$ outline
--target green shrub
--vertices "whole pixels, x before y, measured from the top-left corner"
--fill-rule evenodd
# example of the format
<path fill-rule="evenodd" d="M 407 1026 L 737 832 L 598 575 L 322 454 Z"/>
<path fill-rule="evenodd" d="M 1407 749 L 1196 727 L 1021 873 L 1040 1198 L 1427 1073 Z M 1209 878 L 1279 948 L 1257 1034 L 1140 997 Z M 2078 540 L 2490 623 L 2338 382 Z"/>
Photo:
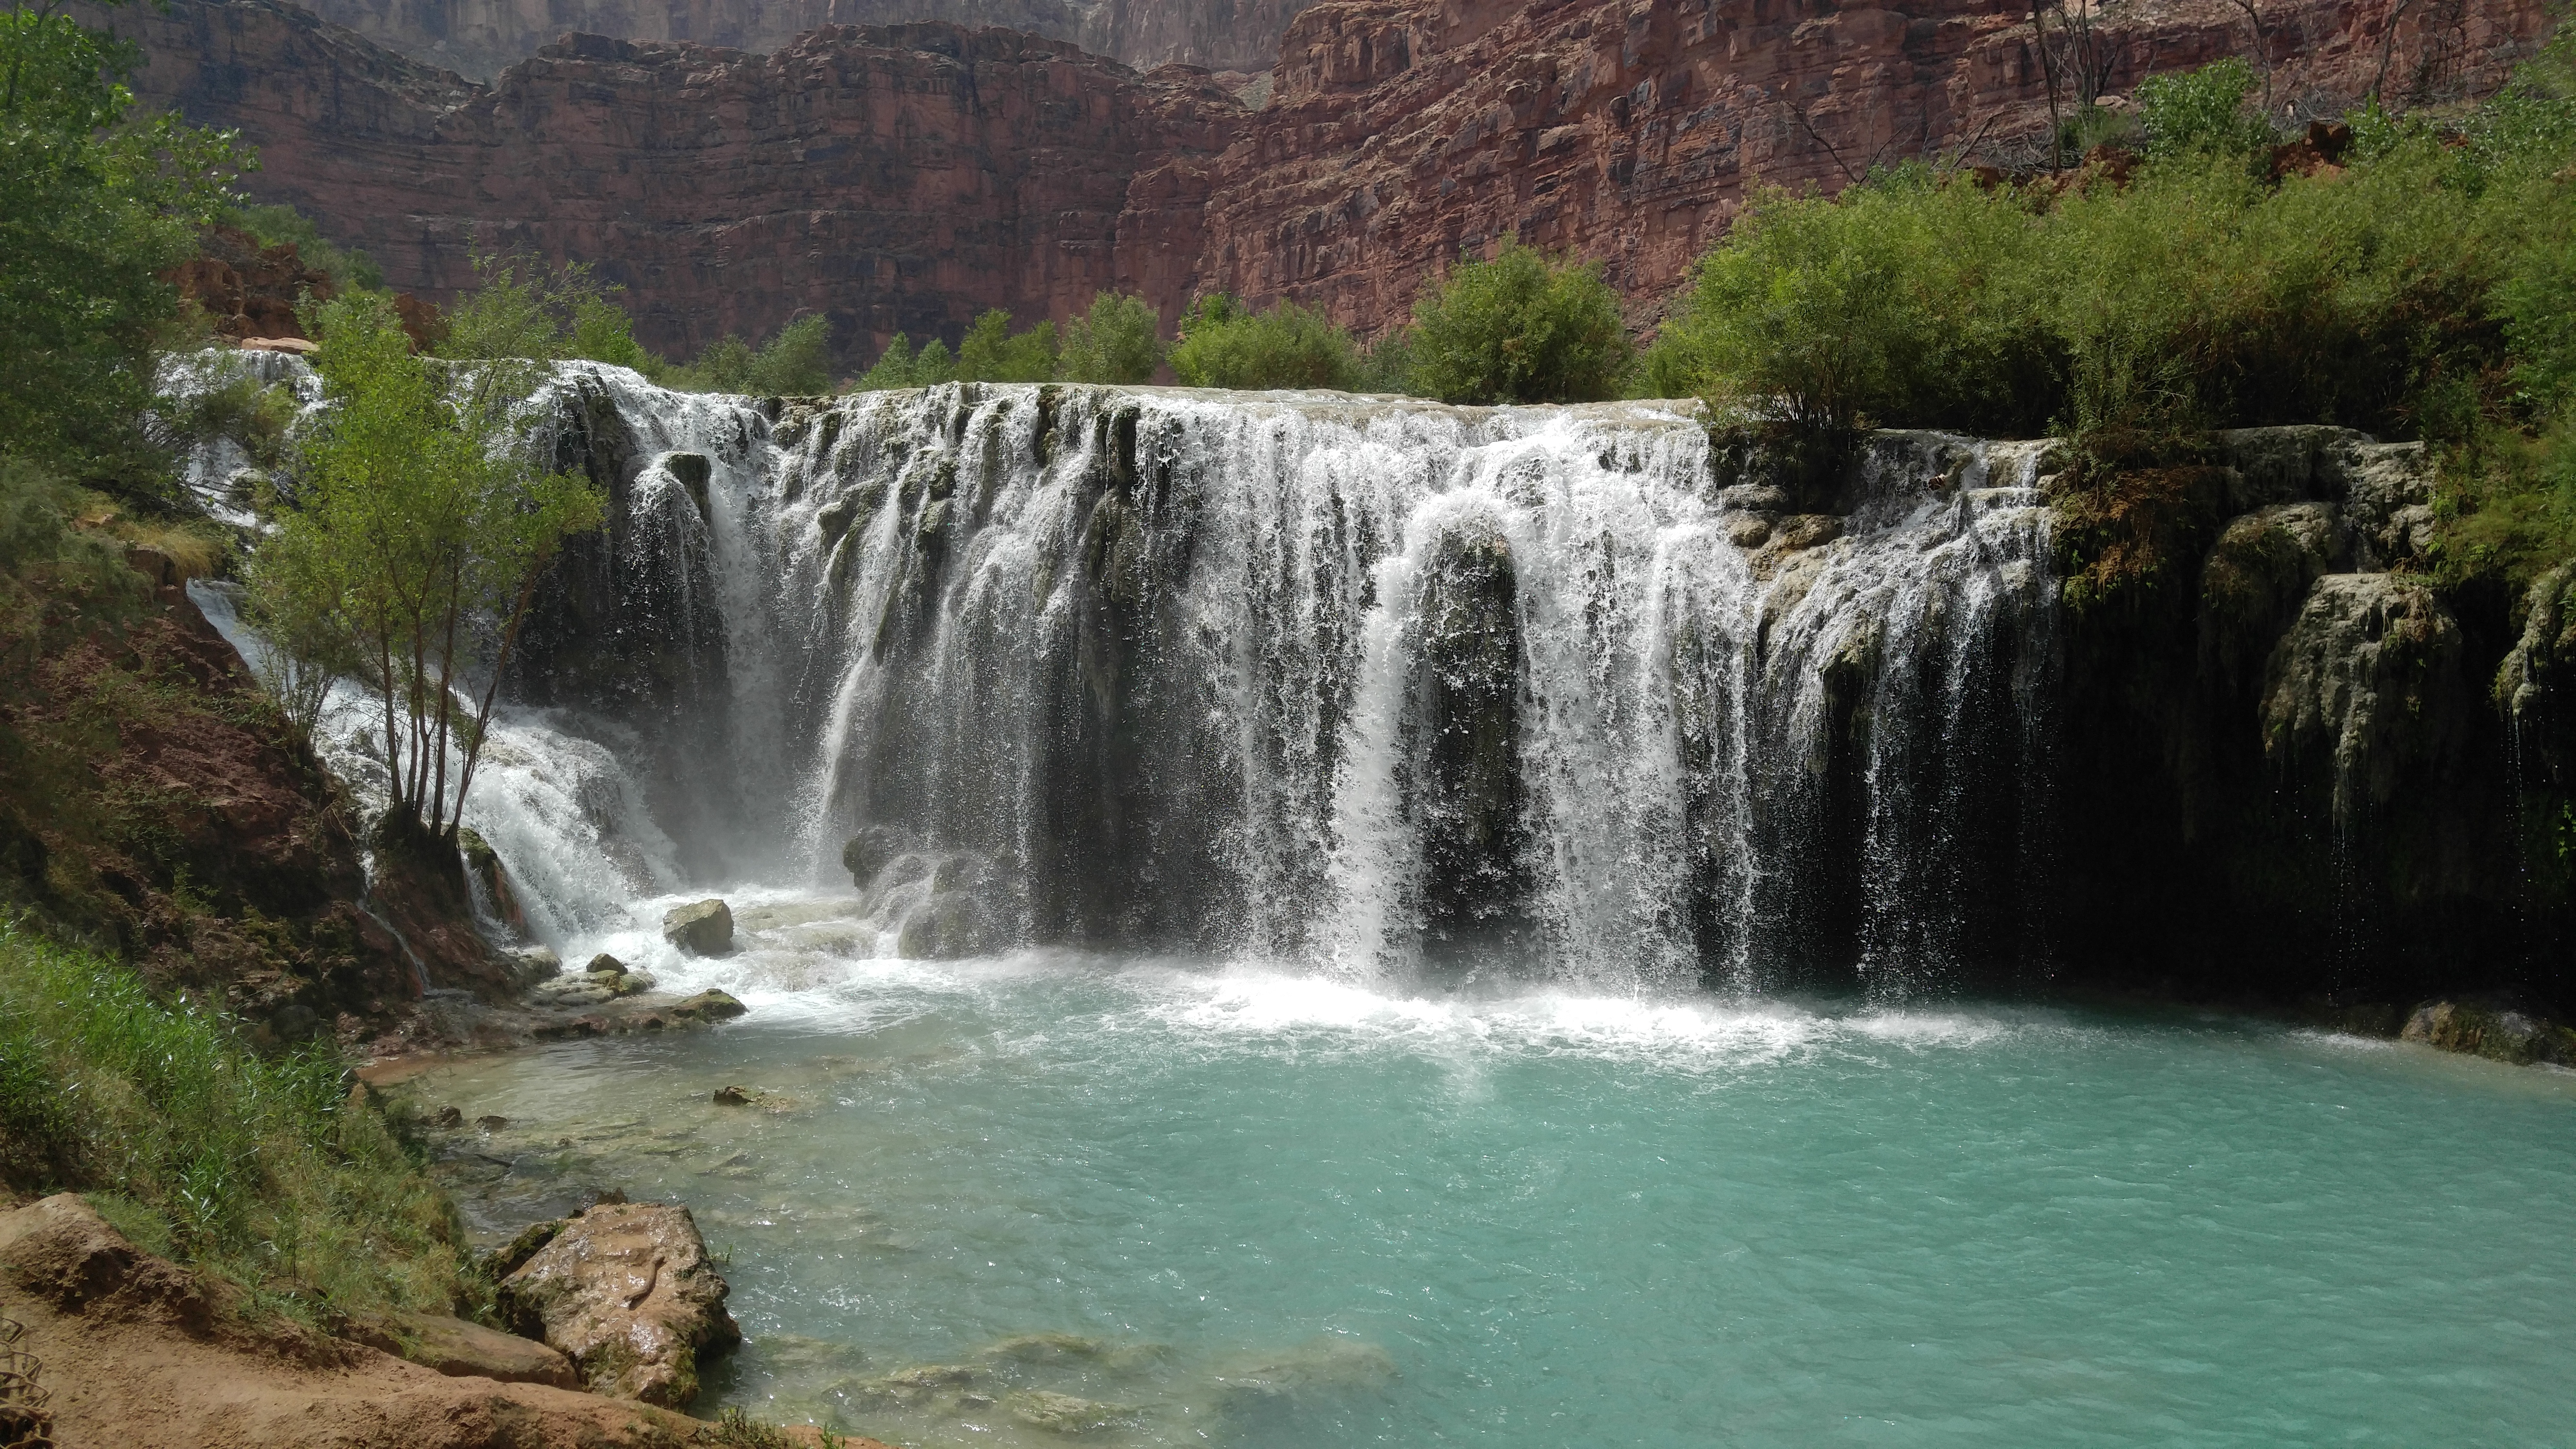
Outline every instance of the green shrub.
<path fill-rule="evenodd" d="M 225 210 L 217 219 L 253 236 L 264 247 L 293 244 L 302 262 L 329 275 L 338 286 L 380 290 L 386 285 L 381 270 L 363 250 L 339 246 L 321 233 L 316 223 L 289 204 L 235 206 Z"/>
<path fill-rule="evenodd" d="M 828 319 L 818 314 L 809 314 L 790 322 L 757 350 L 730 333 L 705 349 L 691 364 L 665 368 L 657 380 L 682 389 L 767 396 L 811 396 L 831 391 Z"/>
<path fill-rule="evenodd" d="M 454 298 L 445 316 L 447 331 L 437 348 L 438 355 L 456 359 L 590 360 L 632 368 L 653 377 L 667 368 L 634 339 L 631 318 L 614 299 L 622 287 L 600 283 L 587 263 L 550 268 L 533 256 L 478 254 L 471 260 L 478 284 Z"/>
<path fill-rule="evenodd" d="M 1163 361 L 1165 349 L 1158 333 L 1158 320 L 1153 308 L 1139 298 L 1102 292 L 1094 295 L 1087 313 L 1072 320 L 1065 328 L 1057 377 L 1064 382 L 1132 385 L 1150 383 Z"/>
<path fill-rule="evenodd" d="M 955 366 L 944 342 L 935 338 L 916 353 L 907 335 L 898 331 L 874 364 L 851 385 L 857 391 L 926 387 L 955 380 Z"/>
<path fill-rule="evenodd" d="M 1184 386 L 1248 390 L 1287 389 L 1354 389 L 1361 376 L 1359 356 L 1350 336 L 1320 313 L 1283 301 L 1260 313 L 1251 312 L 1230 296 L 1214 295 L 1202 298 L 1182 320 L 1181 337 L 1168 359 Z"/>
<path fill-rule="evenodd" d="M 1462 261 L 1440 285 L 1417 299 L 1410 337 L 1409 384 L 1424 394 L 1452 402 L 1478 404 L 1594 401 L 1614 396 L 1632 357 L 1617 298 L 1594 265 L 1555 259 L 1508 239 L 1492 261 Z"/>
<path fill-rule="evenodd" d="M 2034 432 L 2045 423 L 2055 364 L 2036 301 L 2042 220 L 2016 192 L 1942 183 L 1927 171 L 1911 168 L 1874 178 L 1832 200 L 1771 189 L 1756 192 L 1726 238 L 1704 259 L 1675 316 L 1664 324 L 1644 362 L 1645 387 L 1658 396 L 1703 395 L 1723 411 L 1781 423 L 1811 437 L 1834 441 L 1868 425 L 1939 426 L 2006 434 Z"/>
<path fill-rule="evenodd" d="M 956 354 L 955 379 L 966 382 L 1033 383 L 1055 380 L 1059 362 L 1057 334 L 1053 322 L 1041 322 L 1022 333 L 1010 333 L 1010 314 L 998 308 L 984 312 L 962 337 Z"/>
<path fill-rule="evenodd" d="M 193 1005 L 153 1000 L 131 968 L 39 938 L 16 921 L 0 920 L 0 1180 L 18 1192 L 84 1190 L 151 1247 L 156 1238 L 183 1261 L 233 1280 L 286 1311 L 477 1308 L 483 1291 L 469 1273 L 453 1209 L 375 1109 L 350 1093 L 337 1054 L 318 1046 L 267 1059 L 247 1050 L 226 1018 Z"/>
<path fill-rule="evenodd" d="M 2160 158 L 2207 154 L 2243 156 L 2273 143 L 2275 136 L 2267 119 L 2249 112 L 2246 104 L 2258 81 L 2251 65 L 2241 58 L 2228 57 L 2190 72 L 2149 77 L 2136 87 L 2134 95 L 2148 155 Z"/>

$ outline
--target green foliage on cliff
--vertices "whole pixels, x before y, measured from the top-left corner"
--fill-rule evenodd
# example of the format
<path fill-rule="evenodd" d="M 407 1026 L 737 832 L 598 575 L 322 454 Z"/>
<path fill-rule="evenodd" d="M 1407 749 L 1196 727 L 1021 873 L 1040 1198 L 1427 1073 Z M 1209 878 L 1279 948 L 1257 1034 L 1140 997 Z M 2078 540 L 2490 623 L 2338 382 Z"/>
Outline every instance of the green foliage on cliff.
<path fill-rule="evenodd" d="M 289 204 L 235 205 L 221 210 L 216 220 L 252 235 L 263 246 L 294 245 L 302 262 L 330 275 L 338 286 L 380 290 L 386 285 L 380 268 L 362 249 L 342 247 L 325 236 L 314 221 Z"/>
<path fill-rule="evenodd" d="M 2023 434 L 2045 424 L 2044 404 L 2030 389 L 2052 381 L 2031 264 L 2038 220 L 2033 206 L 2011 191 L 1945 184 L 1923 168 L 1904 168 L 1829 200 L 1767 188 L 1754 194 L 1726 240 L 1705 257 L 1675 317 L 1664 325 L 1643 363 L 1648 392 L 1661 396 L 1705 395 L 1723 410 L 1778 422 L 1827 439 L 1842 439 L 1865 425 L 1943 425 L 1974 431 Z"/>
<path fill-rule="evenodd" d="M 281 625 L 280 640 L 360 660 L 382 699 L 382 747 L 391 782 L 386 829 L 394 834 L 449 831 L 472 780 L 497 683 L 540 575 L 564 537 L 598 526 L 604 502 L 588 484 L 538 468 L 525 458 L 514 408 L 534 379 L 529 365 L 488 359 L 458 372 L 414 355 L 389 304 L 379 294 L 353 293 L 322 306 L 313 316 L 322 342 L 314 360 L 330 407 L 296 447 L 295 488 L 281 499 L 274 533 L 253 557 L 250 579 L 256 611 Z M 450 744 L 460 753 L 451 789 Z M 467 680 L 479 676 L 483 688 L 469 696 Z"/>
<path fill-rule="evenodd" d="M 136 496 L 165 490 L 167 467 L 144 428 L 156 351 L 181 333 L 177 292 L 158 276 L 193 253 L 195 232 L 228 197 L 224 186 L 250 161 L 229 134 L 190 128 L 167 116 L 137 117 L 122 79 L 141 59 L 135 47 L 46 6 L 0 10 L 0 337 L 0 451 L 33 459 L 73 479 Z"/>
<path fill-rule="evenodd" d="M 964 333 L 957 348 L 954 379 L 963 382 L 1030 383 L 1049 382 L 1056 377 L 1060 351 L 1056 328 L 1051 321 L 1042 321 L 1019 333 L 1010 332 L 1011 314 L 1001 309 L 989 309 Z"/>
<path fill-rule="evenodd" d="M 757 349 L 732 335 L 724 336 L 688 365 L 643 368 L 658 382 L 683 389 L 767 396 L 812 396 L 831 392 L 829 320 L 820 314 L 809 314 L 789 322 Z"/>
<path fill-rule="evenodd" d="M 1354 389 L 1362 376 L 1361 358 L 1349 335 L 1318 312 L 1284 300 L 1261 312 L 1252 312 L 1231 296 L 1203 296 L 1181 321 L 1181 335 L 1168 360 L 1184 386 L 1243 389 Z"/>
<path fill-rule="evenodd" d="M 446 329 L 436 348 L 437 355 L 451 359 L 547 361 L 583 359 L 630 367 L 654 376 L 667 368 L 633 338 L 631 320 L 615 298 L 621 288 L 601 283 L 587 263 L 550 267 L 532 256 L 479 254 L 471 259 L 478 284 L 454 297 L 445 315 Z"/>
<path fill-rule="evenodd" d="M 1509 238 L 1491 261 L 1461 261 L 1443 281 L 1417 299 L 1409 339 L 1409 389 L 1444 401 L 1473 404 L 1597 401 L 1617 395 L 1632 355 L 1616 293 L 1603 280 L 1597 265 L 1550 257 Z"/>
<path fill-rule="evenodd" d="M 131 968 L 42 938 L 20 920 L 0 916 L 0 1185 L 24 1194 L 78 1189 L 141 1245 L 230 1279 L 268 1306 L 304 1316 L 382 1308 L 472 1311 L 485 1293 L 471 1273 L 453 1208 L 364 1093 L 352 1094 L 336 1053 L 324 1045 L 264 1058 L 245 1047 L 231 1020 L 189 1002 L 155 1000 Z"/>
<path fill-rule="evenodd" d="M 1140 298 L 1103 292 L 1095 294 L 1087 312 L 1074 318 L 1064 329 L 1057 378 L 1063 382 L 1132 385 L 1150 383 L 1162 364 L 1166 350 L 1160 338 L 1155 310 Z"/>
<path fill-rule="evenodd" d="M 2140 82 L 2134 96 L 2146 151 L 2150 156 L 2165 158 L 2193 155 L 2245 155 L 2274 141 L 2269 122 L 2249 112 L 2247 101 L 2257 82 L 2252 65 L 2233 55 L 2191 72 L 2152 76 Z"/>
<path fill-rule="evenodd" d="M 916 352 L 907 334 L 898 331 L 872 366 L 851 384 L 853 392 L 924 387 L 954 380 L 955 365 L 944 342 L 935 338 Z"/>

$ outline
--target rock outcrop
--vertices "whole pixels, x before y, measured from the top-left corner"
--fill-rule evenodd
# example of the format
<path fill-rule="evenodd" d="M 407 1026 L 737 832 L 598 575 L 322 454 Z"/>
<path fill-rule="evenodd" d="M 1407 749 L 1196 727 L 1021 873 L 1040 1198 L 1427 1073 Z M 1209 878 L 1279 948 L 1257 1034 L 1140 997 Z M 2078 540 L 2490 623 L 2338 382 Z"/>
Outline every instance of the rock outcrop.
<path fill-rule="evenodd" d="M 863 363 L 896 331 L 952 338 L 984 308 L 1063 319 L 1105 287 L 1144 294 L 1172 318 L 1201 290 L 1304 301 L 1369 334 L 1398 323 L 1425 280 L 1507 236 L 1597 259 L 1646 323 L 1756 183 L 1836 189 L 1874 164 L 1918 156 L 2009 158 L 2049 125 L 2048 94 L 2024 7 L 1980 0 L 1912 12 L 1555 0 L 1332 0 L 1287 17 L 1294 0 L 1245 0 L 1219 9 L 1109 0 L 1091 18 L 1122 36 L 1259 35 L 1275 17 L 1287 27 L 1274 70 L 1253 88 L 1173 65 L 1143 75 L 1057 40 L 935 23 L 810 30 L 765 56 L 694 43 L 567 36 L 483 86 L 392 53 L 277 0 L 178 0 L 170 10 L 116 13 L 152 56 L 137 93 L 205 123 L 239 128 L 264 156 L 252 193 L 301 206 L 336 240 L 366 248 L 395 287 L 441 300 L 466 283 L 473 246 L 589 261 L 626 292 L 648 346 L 687 354 L 729 332 L 758 337 L 805 311 L 828 316 L 841 357 Z M 2491 90 L 2546 29 L 2542 0 L 2436 12 L 2395 0 L 2302 0 L 2262 12 L 2259 41 L 2241 9 L 2205 0 L 2143 0 L 2108 13 L 2109 89 L 2230 54 L 2261 55 L 2275 93 L 2328 113 L 2378 85 L 2430 97 Z M 1207 64 L 1247 62 L 1212 40 L 1172 40 Z"/>
<path fill-rule="evenodd" d="M 66 1193 L 0 1215 L 0 1294 L 28 1332 L 16 1346 L 42 1361 L 56 1443 L 152 1449 L 528 1449 L 638 1449 L 696 1442 L 703 1423 L 665 1410 L 535 1382 L 501 1382 L 487 1375 L 452 1376 L 351 1341 L 320 1337 L 281 1320 L 260 1321 L 230 1310 L 196 1275 L 137 1249 L 75 1195 Z M 788 1442 L 813 1445 L 812 1431 L 792 1432 Z M 848 1437 L 843 1443 L 875 1449 L 873 1442 Z"/>
<path fill-rule="evenodd" d="M 568 1354 L 593 1392 L 681 1408 L 698 1396 L 700 1360 L 738 1345 L 741 1332 L 723 1305 L 729 1287 L 710 1265 L 703 1240 L 687 1208 L 674 1205 L 603 1203 L 565 1221 L 501 1283 L 501 1304 L 517 1330 Z"/>

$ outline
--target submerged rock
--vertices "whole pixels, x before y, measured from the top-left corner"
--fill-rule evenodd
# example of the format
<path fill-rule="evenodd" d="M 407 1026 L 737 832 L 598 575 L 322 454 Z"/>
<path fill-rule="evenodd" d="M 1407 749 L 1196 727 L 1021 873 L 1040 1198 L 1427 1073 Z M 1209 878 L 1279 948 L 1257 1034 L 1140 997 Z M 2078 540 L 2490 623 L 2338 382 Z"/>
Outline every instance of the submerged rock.
<path fill-rule="evenodd" d="M 711 898 L 675 908 L 666 913 L 662 929 L 665 940 L 685 953 L 702 956 L 729 954 L 733 945 L 733 921 L 729 906 L 721 899 Z"/>
<path fill-rule="evenodd" d="M 1221 1369 L 1216 1376 L 1221 1398 L 1241 1408 L 1246 1403 L 1297 1397 L 1313 1392 L 1342 1392 L 1383 1389 L 1397 1377 L 1393 1359 L 1383 1347 L 1365 1341 L 1319 1336 L 1285 1351 L 1247 1358 Z"/>
<path fill-rule="evenodd" d="M 741 1332 L 723 1305 L 730 1288 L 709 1264 L 704 1242 L 687 1208 L 670 1204 L 602 1204 L 570 1219 L 500 1284 L 500 1305 L 515 1329 L 567 1353 L 592 1391 L 669 1407 L 684 1407 L 699 1394 L 699 1360 L 739 1344 Z"/>
<path fill-rule="evenodd" d="M 1138 1411 L 1135 1406 L 1104 1403 L 1050 1391 L 1030 1389 L 1013 1392 L 1000 1401 L 1002 1409 L 1024 1424 L 1062 1434 L 1083 1434 L 1115 1426 L 1133 1417 Z"/>

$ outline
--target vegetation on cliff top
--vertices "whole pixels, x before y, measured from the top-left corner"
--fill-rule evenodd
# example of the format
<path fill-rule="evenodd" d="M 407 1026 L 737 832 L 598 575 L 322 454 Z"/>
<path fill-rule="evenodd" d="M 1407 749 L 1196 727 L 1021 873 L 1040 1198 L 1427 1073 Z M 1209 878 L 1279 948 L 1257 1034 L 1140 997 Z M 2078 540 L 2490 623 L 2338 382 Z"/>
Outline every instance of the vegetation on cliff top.
<path fill-rule="evenodd" d="M 2234 62 L 2141 86 L 2133 140 L 2149 154 L 2013 185 L 1904 165 L 1830 198 L 1763 191 L 1709 257 L 1645 361 L 1650 392 L 1702 394 L 1739 425 L 1839 443 L 1866 426 L 1918 426 L 2023 436 L 2058 433 L 2073 445 L 2060 504 L 2077 519 L 2120 511 L 2125 480 L 2194 462 L 2194 438 L 2216 427 L 2327 422 L 2430 443 L 2441 457 L 2446 525 L 2434 564 L 2449 575 L 2496 571 L 2518 585 L 2576 550 L 2576 455 L 2570 455 L 2571 282 L 2576 274 L 2576 98 L 2569 36 L 2561 34 L 2505 94 L 2461 118 L 2393 121 L 2373 109 L 2356 118 L 2351 152 L 2337 165 L 2310 146 L 2274 147 L 2271 129 L 2246 110 L 2252 71 Z"/>

